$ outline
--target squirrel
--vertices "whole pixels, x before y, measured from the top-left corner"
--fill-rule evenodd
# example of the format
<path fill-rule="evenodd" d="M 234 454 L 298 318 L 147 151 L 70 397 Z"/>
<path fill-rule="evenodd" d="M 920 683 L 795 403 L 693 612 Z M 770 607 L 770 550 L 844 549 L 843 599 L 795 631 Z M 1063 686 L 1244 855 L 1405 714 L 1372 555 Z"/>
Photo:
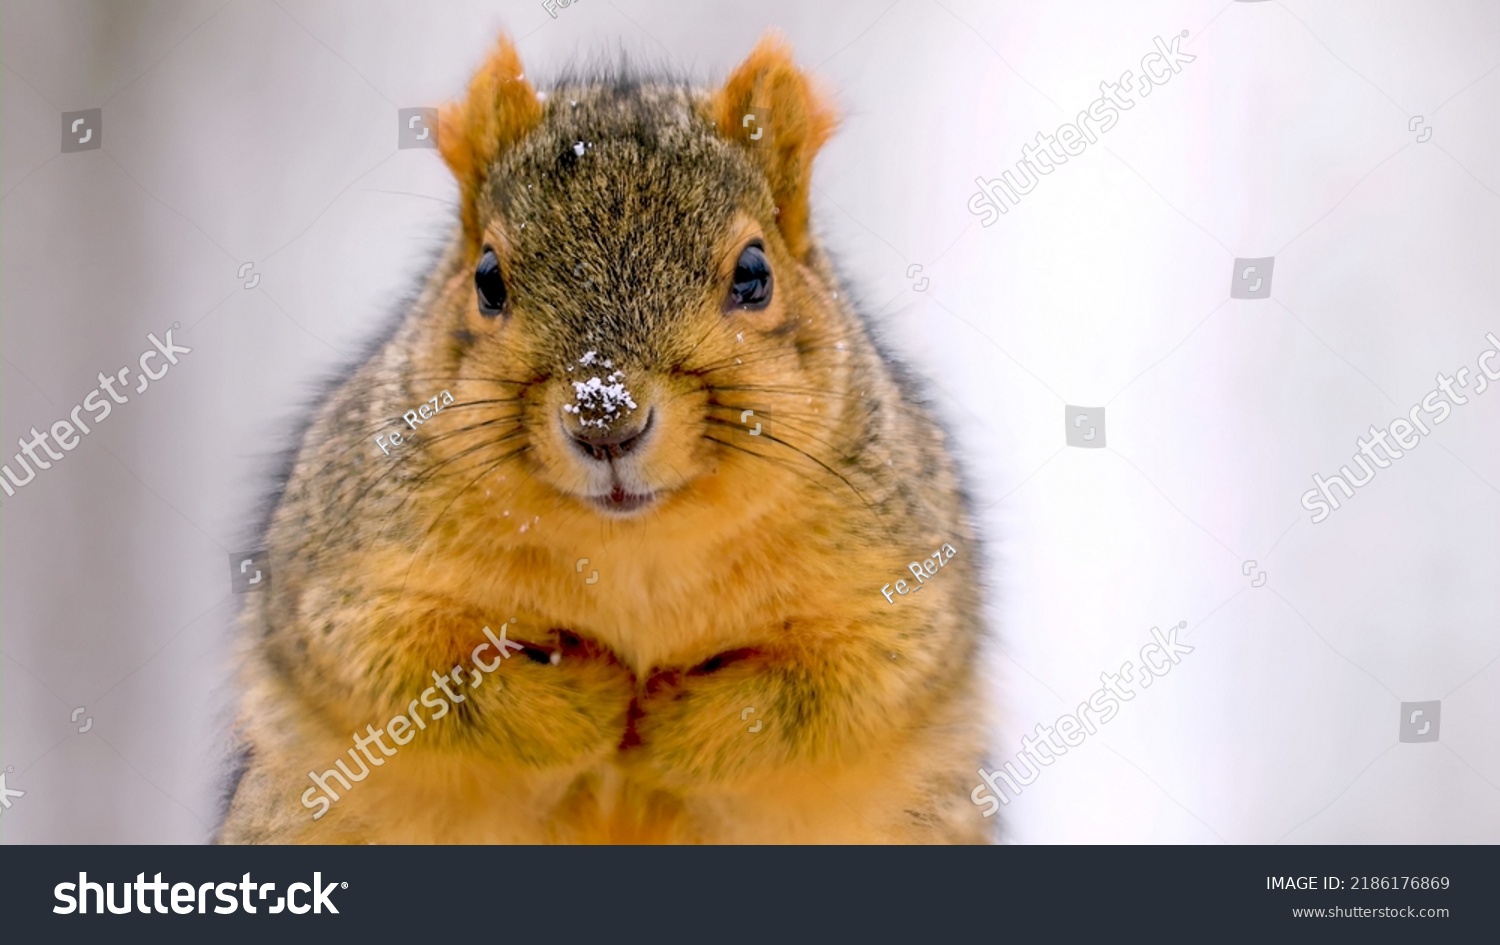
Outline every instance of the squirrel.
<path fill-rule="evenodd" d="M 984 752 L 989 708 L 979 666 L 984 630 L 980 548 L 947 436 L 849 301 L 809 225 L 812 161 L 837 124 L 829 99 L 771 32 L 716 90 L 625 74 L 564 79 L 543 96 L 528 82 L 514 45 L 503 35 L 462 96 L 439 111 L 438 150 L 459 185 L 454 235 L 390 336 L 325 399 L 303 434 L 264 533 L 272 580 L 240 613 L 244 682 L 236 731 L 243 757 L 216 840 L 225 843 L 980 843 L 995 839 L 968 791 Z"/>

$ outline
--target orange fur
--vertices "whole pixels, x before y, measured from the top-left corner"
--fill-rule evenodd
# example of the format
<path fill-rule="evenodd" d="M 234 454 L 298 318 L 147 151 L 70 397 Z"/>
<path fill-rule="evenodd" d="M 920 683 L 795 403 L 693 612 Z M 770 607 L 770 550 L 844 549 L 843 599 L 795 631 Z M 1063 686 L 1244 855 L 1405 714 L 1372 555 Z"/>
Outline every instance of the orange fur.
<path fill-rule="evenodd" d="M 472 78 L 463 103 L 448 103 L 440 110 L 438 148 L 461 187 L 462 226 L 471 245 L 476 245 L 480 237 L 477 206 L 479 192 L 492 167 L 502 154 L 541 120 L 542 108 L 534 88 L 524 77 L 524 68 L 512 41 L 502 34 L 488 59 Z"/>
<path fill-rule="evenodd" d="M 778 224 L 793 254 L 802 259 L 810 246 L 808 230 L 809 196 L 814 156 L 837 127 L 837 119 L 831 106 L 806 75 L 796 68 L 790 46 L 778 34 L 768 33 L 708 103 L 708 113 L 723 136 L 749 145 L 752 132 L 744 123 L 744 116 L 760 109 L 770 108 L 770 145 L 751 149 L 764 168 L 778 211 Z"/>

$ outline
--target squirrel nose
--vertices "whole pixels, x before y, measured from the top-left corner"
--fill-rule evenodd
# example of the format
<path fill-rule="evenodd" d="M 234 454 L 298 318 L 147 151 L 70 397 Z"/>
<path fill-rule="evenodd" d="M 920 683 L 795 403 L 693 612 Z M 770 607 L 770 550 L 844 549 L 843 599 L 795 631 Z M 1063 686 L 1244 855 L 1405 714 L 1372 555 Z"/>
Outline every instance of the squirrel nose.
<path fill-rule="evenodd" d="M 639 446 L 652 426 L 654 410 L 648 410 L 643 421 L 619 428 L 584 427 L 577 429 L 569 427 L 567 431 L 575 447 L 584 455 L 597 462 L 606 462 L 620 458 Z"/>

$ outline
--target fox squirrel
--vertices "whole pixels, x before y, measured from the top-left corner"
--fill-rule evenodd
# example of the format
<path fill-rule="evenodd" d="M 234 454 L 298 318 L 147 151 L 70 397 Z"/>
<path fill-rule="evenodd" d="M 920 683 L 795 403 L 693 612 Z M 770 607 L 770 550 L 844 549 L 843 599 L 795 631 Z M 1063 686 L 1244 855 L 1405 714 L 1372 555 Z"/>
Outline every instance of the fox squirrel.
<path fill-rule="evenodd" d="M 986 736 L 987 708 L 977 666 L 983 627 L 979 548 L 944 435 L 852 308 L 808 226 L 812 160 L 835 126 L 833 111 L 780 39 L 768 34 L 716 92 L 621 76 L 565 82 L 543 97 L 528 83 L 514 46 L 503 37 L 459 101 L 440 112 L 438 149 L 459 183 L 460 213 L 452 241 L 392 335 L 322 405 L 304 435 L 267 529 L 272 584 L 243 610 L 245 690 L 238 727 L 244 758 L 218 838 L 224 843 L 659 842 L 989 842 L 990 828 L 968 796 Z"/>

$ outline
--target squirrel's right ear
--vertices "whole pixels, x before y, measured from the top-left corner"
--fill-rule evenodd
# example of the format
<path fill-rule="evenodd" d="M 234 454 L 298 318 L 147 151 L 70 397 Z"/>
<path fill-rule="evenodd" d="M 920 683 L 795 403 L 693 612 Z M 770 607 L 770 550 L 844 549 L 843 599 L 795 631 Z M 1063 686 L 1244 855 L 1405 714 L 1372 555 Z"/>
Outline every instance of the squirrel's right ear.
<path fill-rule="evenodd" d="M 461 188 L 461 216 L 466 238 L 476 251 L 481 240 L 476 199 L 493 165 L 508 148 L 520 139 L 541 120 L 542 106 L 533 87 L 526 81 L 522 64 L 514 45 L 507 36 L 502 35 L 490 56 L 472 78 L 463 102 L 446 104 L 440 112 L 438 147 Z"/>
<path fill-rule="evenodd" d="M 809 77 L 796 67 L 789 45 L 775 33 L 766 34 L 720 89 L 709 98 L 707 110 L 720 135 L 747 146 L 766 174 L 776 206 L 778 226 L 790 250 L 802 258 L 809 247 L 808 211 L 812 164 L 816 154 L 837 125 L 834 110 Z"/>

